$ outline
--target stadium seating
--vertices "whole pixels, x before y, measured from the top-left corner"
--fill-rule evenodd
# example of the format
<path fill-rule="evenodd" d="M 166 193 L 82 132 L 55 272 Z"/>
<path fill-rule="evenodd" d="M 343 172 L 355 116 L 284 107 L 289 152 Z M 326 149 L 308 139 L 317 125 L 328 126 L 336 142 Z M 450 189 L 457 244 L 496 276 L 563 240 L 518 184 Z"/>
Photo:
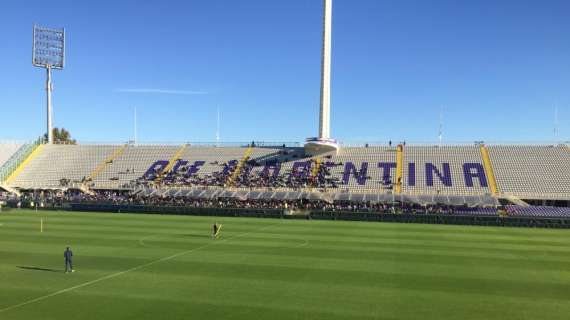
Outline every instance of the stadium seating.
<path fill-rule="evenodd" d="M 370 147 L 366 148 L 358 147 L 347 147 L 340 150 L 338 154 L 324 161 L 329 161 L 338 165 L 331 166 L 331 175 L 338 178 L 339 183 L 346 183 L 341 188 L 346 188 L 352 191 L 374 191 L 384 193 L 391 191 L 393 185 L 396 181 L 396 171 L 394 166 L 396 162 L 396 148 L 386 147 Z M 362 175 L 363 164 L 367 164 L 366 169 L 366 174 Z M 354 164 L 354 171 L 351 171 L 352 167 L 350 164 Z M 364 176 L 365 183 L 362 184 Z M 388 167 L 385 171 L 384 167 Z M 359 174 L 361 179 L 358 179 Z"/>
<path fill-rule="evenodd" d="M 455 214 L 458 215 L 462 215 L 481 216 L 498 216 L 498 214 L 497 209 L 493 208 L 463 208 L 455 210 Z"/>
<path fill-rule="evenodd" d="M 107 164 L 103 170 L 91 182 L 94 188 L 120 188 L 142 176 L 151 165 L 158 160 L 169 160 L 181 146 L 159 145 L 136 145 L 138 146 L 128 145 L 119 157 L 115 158 L 112 162 Z M 92 168 L 83 173 L 87 176 L 91 170 L 96 167 L 99 163 L 91 163 Z M 114 148 L 119 148 L 115 146 L 112 150 L 99 151 L 104 153 L 108 156 L 113 152 Z M 96 146 L 91 146 L 91 148 L 99 148 Z M 107 158 L 103 157 L 99 162 Z"/>
<path fill-rule="evenodd" d="M 465 173 L 476 173 L 478 169 L 483 169 L 480 148 L 476 146 L 413 146 L 404 148 L 404 160 L 403 169 L 404 171 L 403 192 L 409 194 L 444 194 L 467 195 L 488 194 L 490 192 L 486 178 L 478 178 L 476 177 L 471 179 L 472 185 L 468 185 L 469 183 L 465 177 Z M 445 170 L 448 165 L 450 177 L 446 176 Z M 470 167 L 464 167 L 471 163 Z M 411 183 L 410 178 L 415 181 Z M 441 174 L 444 178 L 439 178 Z M 411 172 L 411 167 L 414 172 Z"/>
<path fill-rule="evenodd" d="M 4 164 L 5 162 L 9 160 L 11 156 L 17 152 L 23 145 L 23 143 L 19 142 L 0 142 L 0 169 Z"/>
<path fill-rule="evenodd" d="M 511 145 L 509 146 L 490 146 L 489 149 L 491 161 L 493 165 L 496 178 L 501 193 L 519 196 L 519 198 L 537 198 L 570 199 L 570 152 L 567 147 L 563 145 L 557 146 L 522 146 Z"/>
<path fill-rule="evenodd" d="M 13 180 L 11 186 L 19 188 L 53 188 L 86 185 L 96 189 L 134 189 L 138 187 L 191 187 L 196 186 L 231 187 L 251 190 L 265 188 L 295 190 L 360 193 L 377 195 L 397 193 L 393 187 L 397 184 L 396 163 L 397 147 L 344 147 L 336 154 L 327 154 L 306 158 L 301 147 L 254 147 L 242 146 L 226 147 L 183 145 L 45 145 L 42 151 L 37 154 Z M 403 146 L 401 194 L 413 196 L 489 196 L 491 192 L 480 146 Z M 497 183 L 499 195 L 511 195 L 526 199 L 547 199 L 570 200 L 570 151 L 567 146 L 489 146 L 487 150 Z M 163 172 L 165 167 L 170 168 L 169 172 Z M 235 172 L 238 162 L 241 167 Z"/>
<path fill-rule="evenodd" d="M 110 156 L 118 146 L 102 145 L 45 145 L 41 153 L 38 154 L 15 179 L 11 184 L 22 189 L 31 188 L 49 188 L 66 187 L 81 183 L 97 166 L 100 163 Z"/>
<path fill-rule="evenodd" d="M 190 146 L 185 152 L 181 159 L 188 161 L 190 166 L 195 165 L 197 161 L 203 161 L 204 163 L 195 174 L 200 177 L 211 177 L 215 172 L 224 172 L 224 165 L 231 161 L 234 161 L 233 165 L 234 167 L 243 156 L 247 149 L 248 148 L 232 147 L 212 147 Z M 229 172 L 225 173 L 229 175 Z M 226 174 L 225 178 L 227 178 Z"/>
<path fill-rule="evenodd" d="M 511 206 L 507 206 L 507 215 L 515 217 L 534 217 L 547 218 L 570 217 L 570 208 L 566 207 L 560 207 L 538 206 L 523 207 L 522 206 Z"/>
<path fill-rule="evenodd" d="M 268 187 L 274 187 L 278 185 L 277 180 L 285 181 L 286 176 L 290 174 L 293 169 L 294 161 L 306 161 L 309 159 L 302 159 L 303 153 L 302 148 L 257 147 L 253 147 L 249 158 L 250 162 L 246 163 L 239 177 L 235 180 L 235 185 L 239 187 L 257 186 Z M 242 151 L 242 155 L 246 152 Z"/>

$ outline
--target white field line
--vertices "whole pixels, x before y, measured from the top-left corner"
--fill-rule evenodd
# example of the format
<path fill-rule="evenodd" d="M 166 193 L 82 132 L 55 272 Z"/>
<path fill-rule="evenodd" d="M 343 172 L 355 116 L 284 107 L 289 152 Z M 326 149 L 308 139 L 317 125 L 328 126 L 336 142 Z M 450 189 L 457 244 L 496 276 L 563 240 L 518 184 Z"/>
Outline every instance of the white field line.
<path fill-rule="evenodd" d="M 117 277 L 125 274 L 134 271 L 156 264 L 161 262 L 168 261 L 187 254 L 215 244 L 221 242 L 228 240 L 245 236 L 255 232 L 261 231 L 272 227 L 277 224 L 273 224 L 261 228 L 247 232 L 219 241 L 212 240 L 212 242 L 189 250 L 184 251 L 156 260 L 133 267 L 129 269 L 104 276 L 78 285 L 66 288 L 52 293 L 29 300 L 10 306 L 0 309 L 0 313 L 12 310 L 18 308 L 56 296 L 103 281 L 109 279 Z"/>

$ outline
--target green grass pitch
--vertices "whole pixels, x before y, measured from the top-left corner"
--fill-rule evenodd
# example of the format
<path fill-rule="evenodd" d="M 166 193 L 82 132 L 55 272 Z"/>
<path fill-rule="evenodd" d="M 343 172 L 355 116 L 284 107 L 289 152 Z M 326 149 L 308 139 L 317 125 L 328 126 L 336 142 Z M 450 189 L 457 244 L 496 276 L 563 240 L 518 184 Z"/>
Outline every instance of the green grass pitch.
<path fill-rule="evenodd" d="M 296 221 L 288 220 L 87 213 L 14 211 L 0 213 L 0 319 L 108 319 L 414 319 L 570 319 L 570 230 L 560 230 L 326 221 Z M 76 273 L 63 273 L 63 251 L 68 244 L 73 248 Z M 209 234 L 214 220 L 224 225 L 220 239 L 213 240 Z M 39 232 L 42 216 L 46 227 L 43 233 Z"/>

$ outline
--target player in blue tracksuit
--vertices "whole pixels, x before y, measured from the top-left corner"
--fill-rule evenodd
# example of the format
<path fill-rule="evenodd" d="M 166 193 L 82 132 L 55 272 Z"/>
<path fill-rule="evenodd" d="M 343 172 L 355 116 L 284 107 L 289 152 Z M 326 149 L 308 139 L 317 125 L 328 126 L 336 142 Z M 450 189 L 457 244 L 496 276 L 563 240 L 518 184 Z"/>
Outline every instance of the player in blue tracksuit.
<path fill-rule="evenodd" d="M 65 264 L 65 271 L 66 273 L 71 272 L 75 272 L 72 265 L 72 260 L 73 254 L 69 247 L 68 246 L 64 252 Z"/>

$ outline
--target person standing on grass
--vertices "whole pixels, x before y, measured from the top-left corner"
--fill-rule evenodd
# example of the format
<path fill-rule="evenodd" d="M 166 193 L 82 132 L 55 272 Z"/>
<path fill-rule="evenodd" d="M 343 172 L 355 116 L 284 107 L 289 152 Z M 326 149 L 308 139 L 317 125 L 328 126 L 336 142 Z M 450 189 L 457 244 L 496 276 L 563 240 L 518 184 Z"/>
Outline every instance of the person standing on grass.
<path fill-rule="evenodd" d="M 219 236 L 222 226 L 222 224 L 220 224 L 214 223 L 212 227 L 213 237 L 213 239 L 215 239 Z"/>
<path fill-rule="evenodd" d="M 72 260 L 73 254 L 69 247 L 68 246 L 64 252 L 65 264 L 65 273 L 71 272 L 75 272 L 72 265 Z"/>

